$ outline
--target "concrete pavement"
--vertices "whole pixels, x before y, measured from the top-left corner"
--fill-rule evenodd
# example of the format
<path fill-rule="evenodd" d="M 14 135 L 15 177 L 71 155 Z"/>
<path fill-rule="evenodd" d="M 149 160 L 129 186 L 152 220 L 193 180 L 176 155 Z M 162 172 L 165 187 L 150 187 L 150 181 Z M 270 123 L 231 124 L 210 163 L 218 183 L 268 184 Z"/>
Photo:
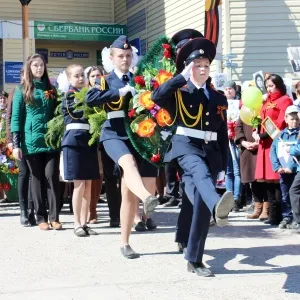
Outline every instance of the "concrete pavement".
<path fill-rule="evenodd" d="M 107 208 L 105 204 L 98 205 L 100 223 L 93 226 L 100 234 L 86 238 L 78 238 L 73 234 L 72 217 L 65 206 L 61 218 L 65 230 L 43 232 L 36 227 L 24 228 L 19 225 L 19 210 L 16 204 L 0 204 L 0 300 L 37 299 L 47 300 L 120 299 L 124 300 L 165 299 L 212 299 L 228 300 L 256 299 L 263 300 L 300 299 L 300 235 L 265 225 L 258 221 L 245 220 L 244 213 L 232 214 L 230 218 L 230 226 L 223 228 L 211 227 L 206 246 L 205 263 L 210 266 L 216 276 L 215 278 L 201 278 L 186 271 L 186 262 L 178 252 L 174 241 L 174 231 L 179 210 L 175 208 L 159 208 L 154 216 L 159 225 L 157 231 L 142 233 L 132 233 L 131 244 L 134 249 L 142 254 L 140 259 L 127 260 L 122 257 L 119 250 L 119 229 L 110 228 Z"/>

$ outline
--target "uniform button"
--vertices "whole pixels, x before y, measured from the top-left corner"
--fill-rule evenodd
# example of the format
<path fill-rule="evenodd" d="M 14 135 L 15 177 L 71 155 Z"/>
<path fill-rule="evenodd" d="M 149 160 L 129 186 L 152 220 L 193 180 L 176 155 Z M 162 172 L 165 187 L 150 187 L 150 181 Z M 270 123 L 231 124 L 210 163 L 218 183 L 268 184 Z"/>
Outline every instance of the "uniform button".
<path fill-rule="evenodd" d="M 209 122 L 206 122 L 205 125 L 209 125 Z"/>
<path fill-rule="evenodd" d="M 209 114 L 209 112 L 206 112 L 207 117 Z"/>
<path fill-rule="evenodd" d="M 190 105 L 190 109 L 191 108 L 194 106 Z"/>
<path fill-rule="evenodd" d="M 205 141 L 205 144 L 208 144 L 208 141 Z"/>

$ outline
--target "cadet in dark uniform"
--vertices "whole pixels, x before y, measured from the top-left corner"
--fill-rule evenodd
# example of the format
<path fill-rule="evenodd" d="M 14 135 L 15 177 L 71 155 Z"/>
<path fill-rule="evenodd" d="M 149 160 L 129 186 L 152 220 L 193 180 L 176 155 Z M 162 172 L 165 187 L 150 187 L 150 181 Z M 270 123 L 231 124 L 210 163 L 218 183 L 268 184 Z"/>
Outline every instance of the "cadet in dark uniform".
<path fill-rule="evenodd" d="M 181 185 L 177 179 L 177 169 L 172 163 L 166 164 L 164 169 L 165 173 L 166 181 L 166 190 L 164 198 L 168 199 L 164 206 L 164 207 L 177 206 L 179 202 L 178 198 L 181 198 L 182 196 L 179 191 L 180 189 L 179 185 Z M 171 39 L 175 46 L 176 53 L 178 53 L 182 46 L 191 39 L 198 37 L 204 37 L 199 31 L 192 29 L 185 29 L 180 31 L 173 35 Z M 184 243 L 183 240 L 179 239 L 180 241 Z M 190 221 L 187 218 L 186 221 Z M 186 195 L 183 196 L 186 197 Z"/>
<path fill-rule="evenodd" d="M 182 201 L 181 208 L 178 219 L 175 236 L 175 240 L 178 244 L 178 248 L 180 252 L 185 252 L 187 247 L 192 219 L 193 211 L 193 206 L 191 201 L 193 201 L 194 190 L 195 188 L 192 183 L 189 186 L 189 191 L 187 195 L 187 191 L 182 191 Z M 189 41 L 194 38 L 204 38 L 204 36 L 198 31 L 194 29 L 184 29 L 173 35 L 172 40 L 175 45 L 177 55 L 182 47 Z M 166 169 L 165 167 L 167 185 L 166 188 L 166 193 L 168 193 L 168 186 L 170 191 L 172 191 L 172 187 L 175 188 L 177 176 L 176 177 L 177 168 L 173 164 L 169 163 L 170 164 L 166 164 Z M 182 189 L 182 182 L 180 182 L 181 187 Z M 189 195 L 190 201 L 188 198 Z"/>
<path fill-rule="evenodd" d="M 88 217 L 91 195 L 91 181 L 100 178 L 98 162 L 97 147 L 97 143 L 91 146 L 87 145 L 91 137 L 89 131 L 90 127 L 87 120 L 83 116 L 83 112 L 78 111 L 74 112 L 74 106 L 76 102 L 75 92 L 79 92 L 85 83 L 84 71 L 81 65 L 71 65 L 66 69 L 66 73 L 71 85 L 62 103 L 62 111 L 64 118 L 64 123 L 66 127 L 62 142 L 64 170 L 64 179 L 74 181 L 74 189 L 72 198 L 74 217 L 74 232 L 76 236 L 81 237 L 92 235 L 97 235 L 97 233 L 87 226 Z"/>
<path fill-rule="evenodd" d="M 193 272 L 200 276 L 213 276 L 212 272 L 206 268 L 202 261 L 205 243 L 209 227 L 211 214 L 213 215 L 218 226 L 225 226 L 228 222 L 228 215 L 234 205 L 232 192 L 227 192 L 220 198 L 215 189 L 215 183 L 219 173 L 224 176 L 227 163 L 228 140 L 226 111 L 227 107 L 227 102 L 225 97 L 206 85 L 210 69 L 210 65 L 216 54 L 216 48 L 212 42 L 203 38 L 195 38 L 185 44 L 178 53 L 176 63 L 178 75 L 164 83 L 152 93 L 152 100 L 162 107 L 168 110 L 176 119 L 177 129 L 165 157 L 166 162 L 175 161 L 182 170 L 182 180 L 185 192 L 193 203 L 193 216 L 185 258 L 188 262 L 188 271 Z"/>
<path fill-rule="evenodd" d="M 128 138 L 124 124 L 124 116 L 123 106 L 124 96 L 135 95 L 135 89 L 128 84 L 133 75 L 128 71 L 132 60 L 132 49 L 126 36 L 121 36 L 111 45 L 111 49 L 110 57 L 114 64 L 114 71 L 109 74 L 106 78 L 101 77 L 100 89 L 92 88 L 87 95 L 87 103 L 91 106 L 104 106 L 107 113 L 107 120 L 104 124 L 102 129 L 100 141 L 103 145 L 106 152 L 111 158 L 121 169 L 122 174 L 121 189 L 122 193 L 121 216 L 121 252 L 123 256 L 130 259 L 140 257 L 129 245 L 129 238 L 136 210 L 136 200 L 141 199 L 144 203 L 144 209 L 147 216 L 151 215 L 155 208 L 159 203 L 158 199 L 149 192 L 150 185 L 155 185 L 155 178 L 157 174 L 156 168 L 141 158 L 134 150 Z"/>

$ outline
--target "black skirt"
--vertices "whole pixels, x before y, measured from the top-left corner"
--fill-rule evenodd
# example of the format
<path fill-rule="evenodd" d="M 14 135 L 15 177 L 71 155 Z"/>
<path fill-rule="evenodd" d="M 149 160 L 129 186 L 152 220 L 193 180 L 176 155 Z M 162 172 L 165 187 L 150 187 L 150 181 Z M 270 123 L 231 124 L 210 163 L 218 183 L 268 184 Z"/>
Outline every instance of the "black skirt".
<path fill-rule="evenodd" d="M 98 151 L 96 143 L 95 145 L 85 147 L 67 146 L 63 147 L 63 155 L 64 177 L 65 180 L 91 180 L 100 179 L 97 150 Z"/>
<path fill-rule="evenodd" d="M 141 177 L 157 177 L 158 173 L 158 169 L 153 165 L 149 162 L 141 157 L 136 151 L 129 140 L 111 139 L 102 142 L 105 150 L 109 157 L 118 165 L 118 162 L 121 157 L 127 154 L 129 154 L 133 155 L 136 161 L 138 168 Z"/>

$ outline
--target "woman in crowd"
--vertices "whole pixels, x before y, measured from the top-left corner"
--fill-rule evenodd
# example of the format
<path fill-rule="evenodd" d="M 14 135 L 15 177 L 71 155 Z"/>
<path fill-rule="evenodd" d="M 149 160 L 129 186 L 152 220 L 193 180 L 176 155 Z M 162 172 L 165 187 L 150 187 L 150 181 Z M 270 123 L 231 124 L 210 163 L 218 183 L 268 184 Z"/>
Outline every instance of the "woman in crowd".
<path fill-rule="evenodd" d="M 89 131 L 90 127 L 87 120 L 83 117 L 83 112 L 79 111 L 75 111 L 75 104 L 76 102 L 75 93 L 80 91 L 85 86 L 85 77 L 83 67 L 77 64 L 68 66 L 66 72 L 70 85 L 69 89 L 63 101 L 62 110 L 66 127 L 62 142 L 64 167 L 64 179 L 74 181 L 74 188 L 72 200 L 74 216 L 74 232 L 77 237 L 85 237 L 91 235 L 97 235 L 97 233 L 87 226 L 87 222 L 90 204 L 91 194 L 91 188 L 92 180 L 96 180 L 100 178 L 98 163 L 97 148 L 97 144 L 90 146 L 87 144 L 91 137 Z"/>
<path fill-rule="evenodd" d="M 88 223 L 92 224 L 96 224 L 97 222 L 97 212 L 96 210 L 100 195 L 102 186 L 103 178 L 103 172 L 102 161 L 100 151 L 98 151 L 97 150 L 100 175 L 99 179 L 92 180 L 91 189 L 91 193 L 90 208 L 89 212 Z M 86 68 L 85 71 L 87 82 L 87 86 L 91 88 L 95 86 L 96 80 L 96 78 L 102 76 L 103 74 L 99 67 L 93 66 Z"/>
<path fill-rule="evenodd" d="M 24 156 L 23 156 L 21 160 L 17 162 L 19 170 L 18 179 L 18 194 L 20 209 L 20 221 L 21 225 L 26 226 L 32 226 L 36 225 L 36 222 L 34 214 L 34 206 L 32 201 L 30 198 L 30 189 L 29 180 L 30 174 L 28 166 Z M 8 147 L 12 152 L 13 149 L 12 136 L 10 128 L 11 124 L 12 108 L 12 102 L 15 89 L 9 94 L 7 105 L 6 124 L 6 132 Z M 24 70 L 22 67 L 21 74 L 21 83 L 23 83 L 24 77 Z"/>
<path fill-rule="evenodd" d="M 226 190 L 232 192 L 234 196 L 235 204 L 233 211 L 238 212 L 241 207 L 241 185 L 240 162 L 240 153 L 238 147 L 234 144 L 235 136 L 235 131 L 236 123 L 239 117 L 240 105 L 240 100 L 237 96 L 236 91 L 237 89 L 235 81 L 227 81 L 224 85 L 224 93 L 227 99 L 228 104 L 227 115 L 227 121 L 229 142 L 228 161 L 225 183 L 226 183 Z"/>
<path fill-rule="evenodd" d="M 31 194 L 36 212 L 37 220 L 40 230 L 49 230 L 48 218 L 52 228 L 58 230 L 62 228 L 59 218 L 59 200 L 58 196 L 59 178 L 59 151 L 54 151 L 46 145 L 44 137 L 47 129 L 47 122 L 53 118 L 55 108 L 57 104 L 57 96 L 56 91 L 50 82 L 45 62 L 42 56 L 38 54 L 34 54 L 27 59 L 24 69 L 24 79 L 21 85 L 16 88 L 13 99 L 13 106 L 11 124 L 11 131 L 13 135 L 13 154 L 16 159 L 21 161 L 24 156 L 29 167 L 31 178 Z M 49 217 L 47 211 L 46 204 L 48 199 L 49 209 Z M 45 190 L 47 192 L 47 200 L 44 195 Z"/>
<path fill-rule="evenodd" d="M 253 132 L 253 137 L 259 144 L 255 176 L 256 181 L 266 182 L 267 197 L 269 204 L 269 213 L 268 220 L 265 221 L 266 224 L 277 225 L 281 222 L 281 208 L 280 204 L 281 200 L 281 192 L 279 182 L 279 177 L 278 173 L 273 172 L 270 157 L 270 150 L 272 142 L 272 139 L 262 126 L 260 129 Z M 289 106 L 294 102 L 286 95 L 286 87 L 281 76 L 274 74 L 270 74 L 266 77 L 265 86 L 267 90 L 267 97 L 261 109 L 260 116 L 263 121 L 267 116 L 272 120 L 279 130 L 283 130 L 286 126 L 284 118 L 286 109 Z"/>
<path fill-rule="evenodd" d="M 295 88 L 295 92 L 296 100 L 294 101 L 294 105 L 298 105 L 299 107 L 300 101 L 300 81 L 296 83 Z"/>
<path fill-rule="evenodd" d="M 254 200 L 254 209 L 253 213 L 247 214 L 247 219 L 253 219 L 268 220 L 268 212 L 269 204 L 267 201 L 263 202 L 264 198 L 265 190 L 265 182 L 259 182 L 255 180 L 255 172 L 257 156 L 258 143 L 253 139 L 252 135 L 253 129 L 251 126 L 247 125 L 239 119 L 236 126 L 235 131 L 236 136 L 235 143 L 241 147 L 240 163 L 241 175 L 241 182 L 244 184 L 250 183 L 252 193 Z"/>

